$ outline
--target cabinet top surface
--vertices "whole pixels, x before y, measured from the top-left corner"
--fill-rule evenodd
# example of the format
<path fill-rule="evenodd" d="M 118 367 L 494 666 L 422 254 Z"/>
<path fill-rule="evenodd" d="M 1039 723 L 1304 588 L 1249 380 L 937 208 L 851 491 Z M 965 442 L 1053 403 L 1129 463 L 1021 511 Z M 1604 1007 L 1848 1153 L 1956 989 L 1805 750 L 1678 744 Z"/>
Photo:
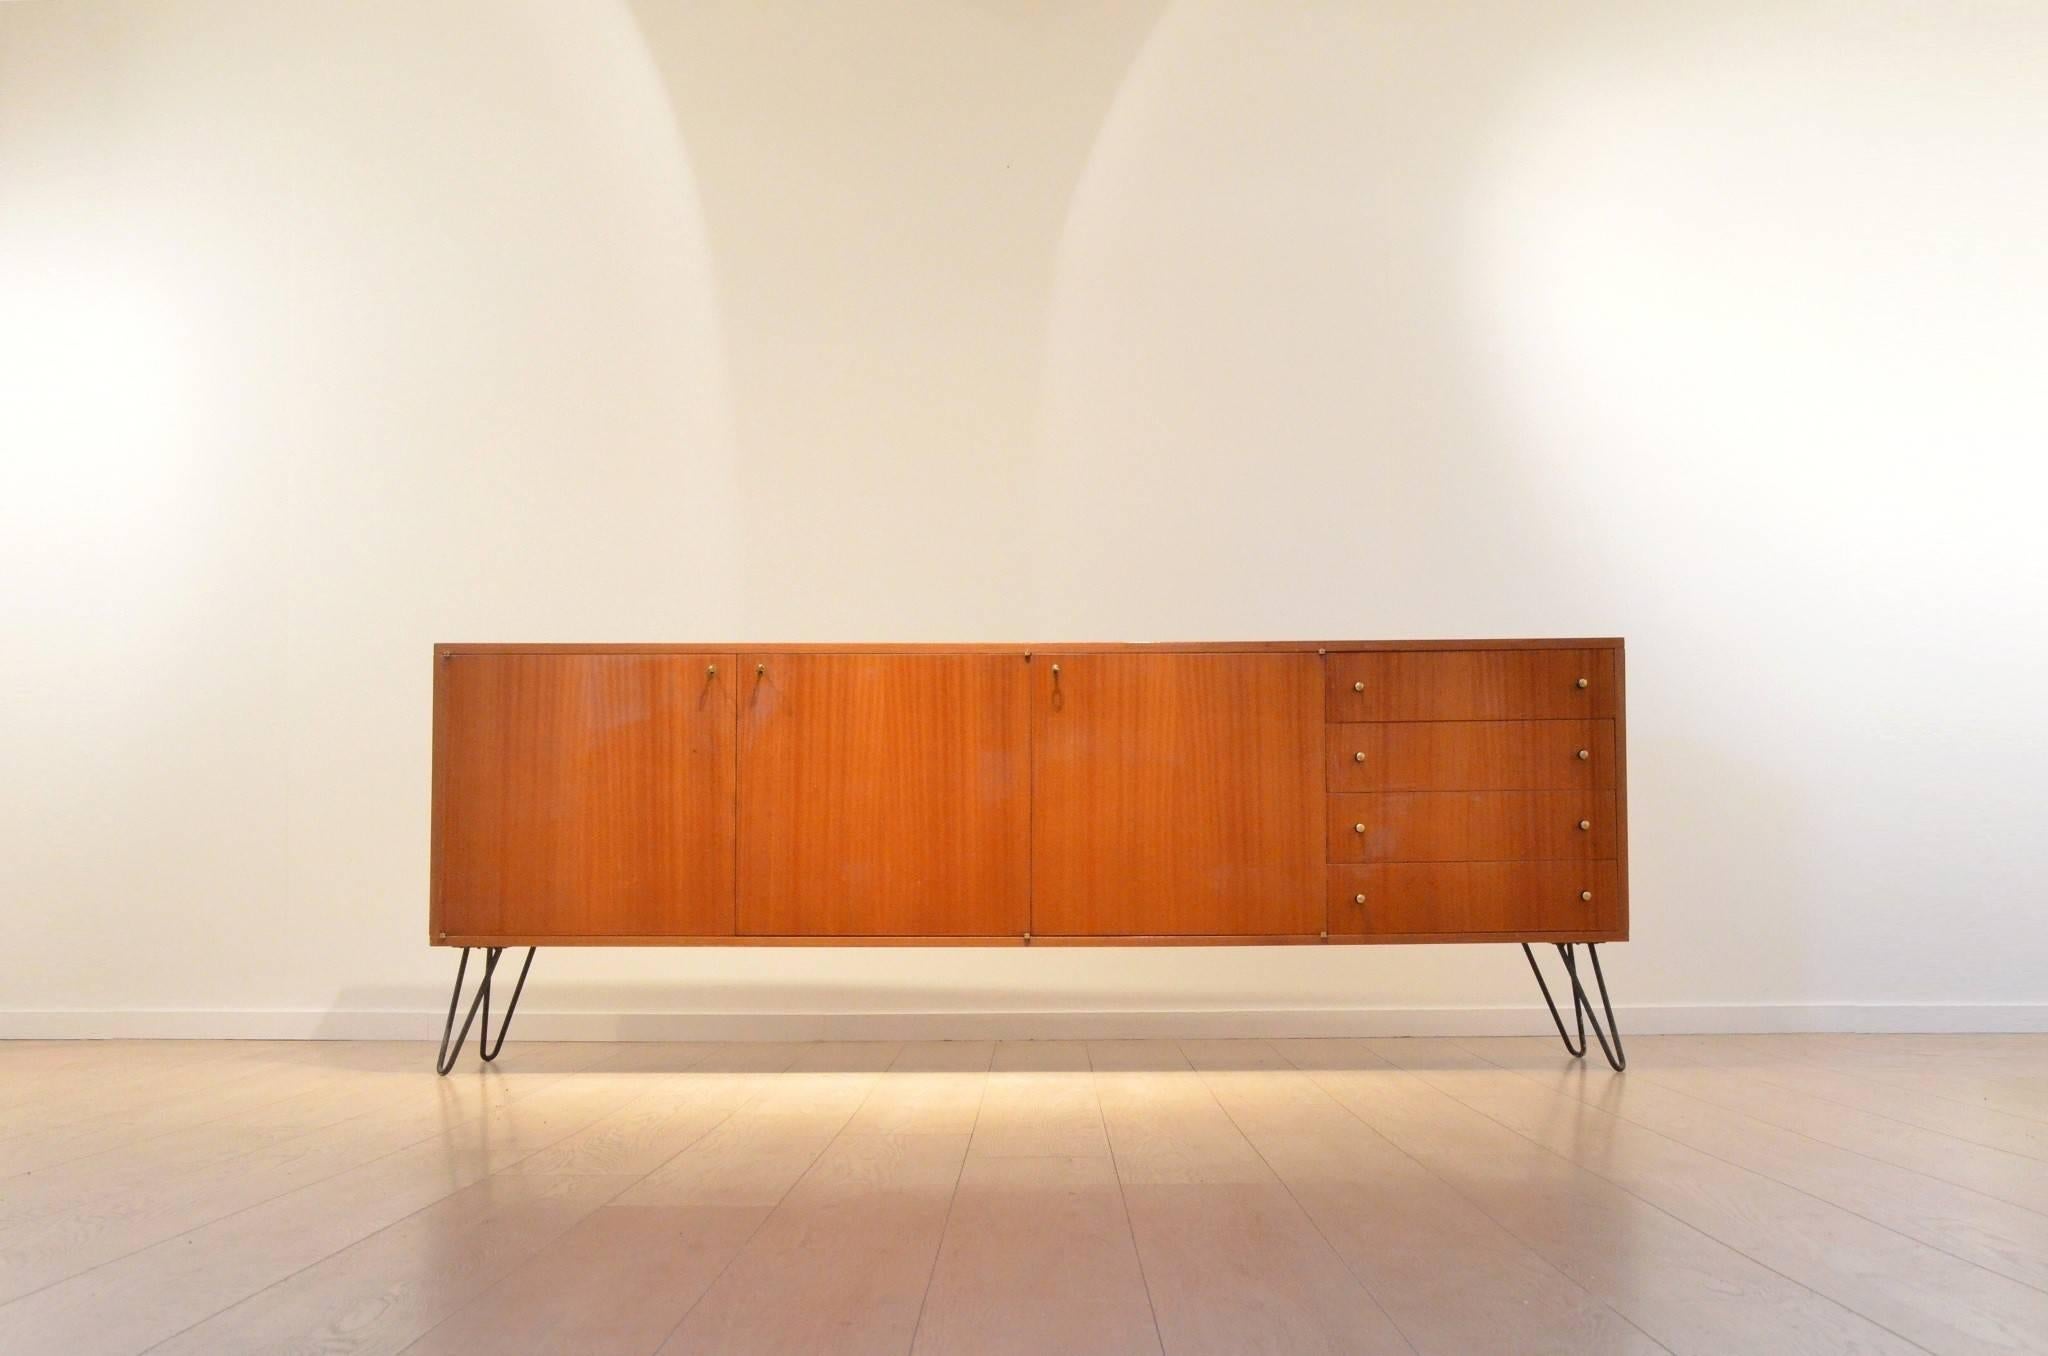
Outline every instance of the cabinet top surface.
<path fill-rule="evenodd" d="M 597 643 L 438 643 L 434 648 L 436 655 L 544 653 L 629 654 L 762 653 L 1003 654 L 1155 652 L 1159 653 L 1342 652 L 1502 649 L 1621 649 L 1624 641 L 1619 637 L 1575 638 L 1356 640 L 1302 640 L 1127 642 L 894 643 L 890 642 L 771 643 L 757 642 Z"/>

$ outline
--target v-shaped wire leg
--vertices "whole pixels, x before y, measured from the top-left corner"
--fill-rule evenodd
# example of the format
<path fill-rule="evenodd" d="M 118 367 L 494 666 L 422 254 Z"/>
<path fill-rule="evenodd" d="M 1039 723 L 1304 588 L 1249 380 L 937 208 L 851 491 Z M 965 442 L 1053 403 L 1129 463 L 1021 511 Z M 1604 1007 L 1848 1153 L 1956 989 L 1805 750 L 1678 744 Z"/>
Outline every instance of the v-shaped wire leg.
<path fill-rule="evenodd" d="M 502 1021 L 495 1045 L 490 1040 L 489 996 L 495 972 L 505 947 L 486 947 L 483 974 L 458 1034 L 454 1025 L 471 948 L 463 947 L 436 1065 L 437 1073 L 444 1077 L 452 1070 L 472 1027 L 481 1015 L 482 1022 L 478 1035 L 478 1052 L 485 1062 L 494 1061 L 501 1052 L 537 948 L 530 947 Z"/>
<path fill-rule="evenodd" d="M 1618 1072 L 1626 1069 L 1626 1059 L 1598 955 L 1597 943 L 1586 943 L 1586 950 L 1591 960 L 1606 1024 L 1604 1029 L 1582 984 L 1572 944 L 1556 944 L 1569 981 L 1577 1031 L 1576 1045 L 1567 1030 L 1549 988 L 1528 944 L 1521 943 L 1524 954 L 1536 979 L 1561 1040 L 1571 1057 L 1583 1058 L 1587 1051 L 1587 1026 L 1590 1021 L 1593 1035 L 1611 1068 Z"/>
<path fill-rule="evenodd" d="M 521 968 L 514 992 L 502 1019 L 496 1043 L 490 1044 L 489 1024 L 488 977 L 485 984 L 482 1026 L 479 1031 L 478 1048 L 481 1058 L 488 1063 L 497 1058 L 503 1046 L 537 948 L 529 947 L 527 956 Z"/>

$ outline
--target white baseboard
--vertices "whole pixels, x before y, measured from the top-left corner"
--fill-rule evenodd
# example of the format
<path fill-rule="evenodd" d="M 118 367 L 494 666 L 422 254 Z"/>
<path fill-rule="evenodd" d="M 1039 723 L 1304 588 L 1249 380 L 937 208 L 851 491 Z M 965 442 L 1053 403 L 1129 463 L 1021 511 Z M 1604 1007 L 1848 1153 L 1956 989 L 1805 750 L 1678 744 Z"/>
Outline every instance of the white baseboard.
<path fill-rule="evenodd" d="M 1541 1035 L 1552 1030 L 1541 1006 L 1487 1007 L 1097 1011 L 961 1011 L 772 1013 L 653 1013 L 520 1011 L 514 1039 L 580 1041 L 1228 1038 L 1466 1035 Z M 103 1038 L 437 1040 L 447 1011 L 441 1010 L 98 1010 L 0 1011 L 0 1039 L 98 1039 Z M 1650 1005 L 1619 1006 L 1617 1013 L 1624 1035 L 1808 1032 L 1927 1033 L 2048 1032 L 2048 1004 L 1786 1004 Z"/>

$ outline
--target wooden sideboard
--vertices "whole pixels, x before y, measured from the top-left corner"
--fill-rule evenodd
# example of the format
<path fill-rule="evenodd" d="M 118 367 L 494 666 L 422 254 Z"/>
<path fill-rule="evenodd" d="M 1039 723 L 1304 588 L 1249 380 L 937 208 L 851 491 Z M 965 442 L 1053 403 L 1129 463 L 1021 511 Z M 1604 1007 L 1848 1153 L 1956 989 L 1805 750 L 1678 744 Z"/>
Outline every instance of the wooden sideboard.
<path fill-rule="evenodd" d="M 1543 640 L 1072 645 L 443 645 L 435 647 L 431 942 L 487 950 L 486 982 L 505 946 L 865 944 L 1006 945 L 1558 942 L 1582 1017 L 1585 1011 L 1570 946 L 1628 937 L 1625 720 L 1620 639 Z"/>

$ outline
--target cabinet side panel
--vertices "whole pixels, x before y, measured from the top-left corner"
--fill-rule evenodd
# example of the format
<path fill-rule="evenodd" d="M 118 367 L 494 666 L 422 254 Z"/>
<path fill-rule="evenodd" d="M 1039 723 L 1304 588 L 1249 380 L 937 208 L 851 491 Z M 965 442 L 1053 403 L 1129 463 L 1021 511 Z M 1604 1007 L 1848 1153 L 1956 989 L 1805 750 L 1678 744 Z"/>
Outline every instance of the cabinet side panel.
<path fill-rule="evenodd" d="M 1616 835 L 1617 879 L 1612 904 L 1601 912 L 1603 926 L 1619 935 L 1618 940 L 1627 940 L 1630 926 L 1630 896 L 1629 887 L 1625 645 L 1618 641 L 1613 649 L 1614 697 L 1614 753 L 1616 798 Z"/>

